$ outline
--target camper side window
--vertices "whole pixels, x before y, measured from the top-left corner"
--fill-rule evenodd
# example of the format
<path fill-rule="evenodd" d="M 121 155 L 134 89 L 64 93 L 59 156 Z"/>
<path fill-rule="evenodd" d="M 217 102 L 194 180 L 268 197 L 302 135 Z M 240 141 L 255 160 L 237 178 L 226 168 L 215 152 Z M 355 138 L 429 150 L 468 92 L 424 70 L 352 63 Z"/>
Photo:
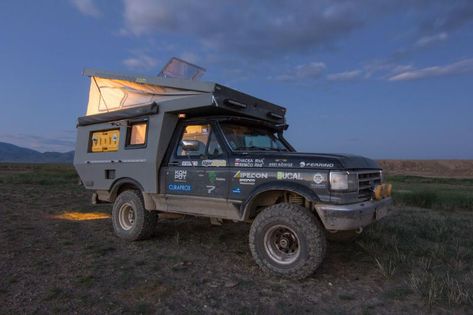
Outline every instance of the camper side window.
<path fill-rule="evenodd" d="M 129 148 L 134 148 L 146 146 L 147 140 L 147 136 L 148 122 L 146 121 L 141 121 L 139 122 L 134 122 L 130 123 L 128 127 L 127 138 L 126 146 Z"/>

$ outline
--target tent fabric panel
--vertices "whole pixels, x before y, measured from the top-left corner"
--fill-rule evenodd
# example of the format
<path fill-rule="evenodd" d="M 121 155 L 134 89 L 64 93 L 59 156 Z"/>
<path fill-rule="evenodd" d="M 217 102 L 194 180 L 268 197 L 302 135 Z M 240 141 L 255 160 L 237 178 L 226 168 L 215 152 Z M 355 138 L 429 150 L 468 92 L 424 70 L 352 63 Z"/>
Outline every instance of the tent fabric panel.
<path fill-rule="evenodd" d="M 164 101 L 192 95 L 200 95 L 202 92 L 191 91 L 179 89 L 158 86 L 154 85 L 131 82 L 123 80 L 109 79 L 97 77 L 91 77 L 88 105 L 86 115 L 89 116 L 129 108 L 146 105 L 154 102 L 158 103 Z"/>

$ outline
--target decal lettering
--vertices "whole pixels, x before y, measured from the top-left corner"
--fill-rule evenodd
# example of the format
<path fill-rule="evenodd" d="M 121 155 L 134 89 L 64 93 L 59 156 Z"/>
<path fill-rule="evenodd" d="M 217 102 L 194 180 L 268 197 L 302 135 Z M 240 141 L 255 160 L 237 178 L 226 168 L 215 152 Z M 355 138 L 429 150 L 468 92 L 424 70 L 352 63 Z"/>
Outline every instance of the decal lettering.
<path fill-rule="evenodd" d="M 234 165 L 234 166 L 239 167 L 263 167 L 264 165 L 264 159 L 260 159 L 244 158 L 235 158 Z"/>
<path fill-rule="evenodd" d="M 187 174 L 187 170 L 175 170 L 174 175 L 174 180 L 177 181 L 186 181 Z"/>
<path fill-rule="evenodd" d="M 198 166 L 198 161 L 182 161 L 181 166 Z"/>
<path fill-rule="evenodd" d="M 291 162 L 283 162 L 279 161 L 281 162 L 271 162 L 267 165 L 270 167 L 281 168 L 288 168 L 293 167 L 293 163 Z"/>
<path fill-rule="evenodd" d="M 332 168 L 335 166 L 334 163 L 315 162 L 309 162 L 301 161 L 299 164 L 300 167 L 303 168 L 307 167 L 312 168 Z"/>
<path fill-rule="evenodd" d="M 242 185 L 255 185 L 256 180 L 253 178 L 241 178 L 240 180 L 239 178 L 239 183 Z"/>
<path fill-rule="evenodd" d="M 192 185 L 186 184 L 180 184 L 172 183 L 168 185 L 168 189 L 171 191 L 184 192 L 191 192 L 192 190 Z"/>
<path fill-rule="evenodd" d="M 237 171 L 234 176 L 234 178 L 243 179 L 265 179 L 269 178 L 268 173 L 262 172 L 247 172 Z"/>
<path fill-rule="evenodd" d="M 214 191 L 216 188 L 216 186 L 212 185 L 208 185 L 206 186 L 208 193 L 209 194 L 213 193 L 211 192 Z"/>
<path fill-rule="evenodd" d="M 226 160 L 203 160 L 201 164 L 202 166 L 207 167 L 223 167 L 227 165 L 227 164 Z"/>
<path fill-rule="evenodd" d="M 279 180 L 303 180 L 301 173 L 283 172 L 277 172 L 276 177 Z"/>
<path fill-rule="evenodd" d="M 241 193 L 241 191 L 240 187 L 235 187 L 232 189 L 232 193 L 239 194 Z"/>

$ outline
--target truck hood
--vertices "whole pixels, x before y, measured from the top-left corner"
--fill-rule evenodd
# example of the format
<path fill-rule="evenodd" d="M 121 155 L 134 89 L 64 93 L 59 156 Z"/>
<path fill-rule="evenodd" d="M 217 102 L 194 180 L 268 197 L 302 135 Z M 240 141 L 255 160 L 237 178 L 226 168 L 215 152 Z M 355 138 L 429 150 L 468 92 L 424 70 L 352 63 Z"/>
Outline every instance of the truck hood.
<path fill-rule="evenodd" d="M 310 153 L 288 152 L 276 152 L 260 151 L 258 152 L 250 152 L 235 159 L 235 166 L 238 166 L 238 161 L 242 162 L 246 159 L 254 160 L 255 161 L 259 159 L 265 167 L 290 168 L 323 169 L 380 169 L 380 168 L 376 161 L 365 157 L 346 154 L 332 154 Z"/>

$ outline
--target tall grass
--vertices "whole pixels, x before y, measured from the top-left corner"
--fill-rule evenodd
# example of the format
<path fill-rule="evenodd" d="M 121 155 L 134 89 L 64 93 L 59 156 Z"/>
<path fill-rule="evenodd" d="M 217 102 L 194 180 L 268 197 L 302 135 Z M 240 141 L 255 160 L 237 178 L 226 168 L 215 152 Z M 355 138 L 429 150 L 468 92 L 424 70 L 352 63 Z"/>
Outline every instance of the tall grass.
<path fill-rule="evenodd" d="M 373 258 L 373 266 L 387 279 L 402 279 L 402 285 L 399 289 L 405 292 L 413 292 L 421 297 L 427 306 L 440 305 L 456 306 L 461 305 L 473 306 L 473 232 L 471 228 L 473 224 L 473 217 L 470 212 L 456 212 L 454 216 L 450 213 L 441 211 L 404 208 L 395 214 L 367 228 L 357 244 Z"/>
<path fill-rule="evenodd" d="M 448 210 L 473 210 L 473 179 L 432 178 L 428 178 L 415 176 L 393 176 L 387 178 L 393 185 L 393 197 L 397 205 L 404 206 L 411 206 L 424 208 Z"/>
<path fill-rule="evenodd" d="M 20 164 L 16 165 L 8 164 L 0 164 L 0 184 L 20 184 L 43 185 L 56 185 L 77 183 L 79 179 L 77 174 L 72 166 L 72 165 L 39 164 Z"/>

